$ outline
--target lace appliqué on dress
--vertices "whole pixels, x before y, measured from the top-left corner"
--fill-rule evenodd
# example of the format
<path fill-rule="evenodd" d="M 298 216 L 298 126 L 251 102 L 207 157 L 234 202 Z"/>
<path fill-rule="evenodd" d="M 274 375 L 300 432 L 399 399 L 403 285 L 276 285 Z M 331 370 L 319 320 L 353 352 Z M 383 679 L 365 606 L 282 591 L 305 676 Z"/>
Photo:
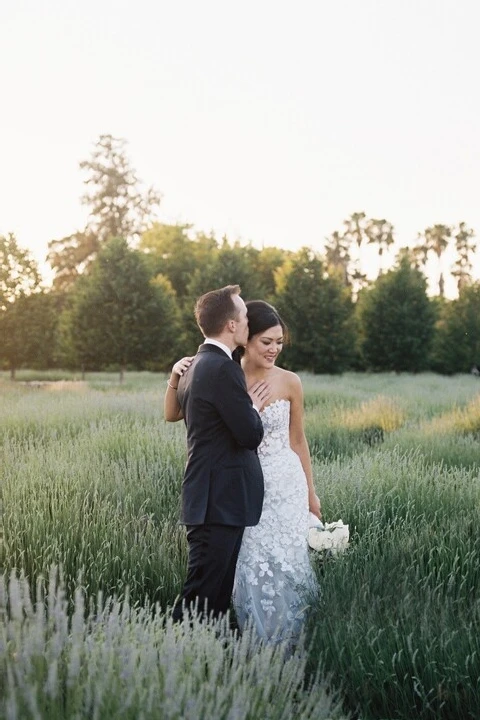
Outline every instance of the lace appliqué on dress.
<path fill-rule="evenodd" d="M 265 493 L 261 519 L 257 526 L 246 528 L 237 564 L 234 594 L 234 605 L 240 628 L 249 620 L 253 623 L 259 636 L 268 641 L 295 641 L 300 633 L 307 603 L 307 593 L 315 591 L 316 583 L 308 555 L 308 491 L 306 479 L 299 457 L 290 447 L 289 435 L 290 403 L 286 400 L 278 400 L 265 408 L 261 415 L 264 428 L 264 438 L 258 449 L 258 454 L 264 475 Z"/>

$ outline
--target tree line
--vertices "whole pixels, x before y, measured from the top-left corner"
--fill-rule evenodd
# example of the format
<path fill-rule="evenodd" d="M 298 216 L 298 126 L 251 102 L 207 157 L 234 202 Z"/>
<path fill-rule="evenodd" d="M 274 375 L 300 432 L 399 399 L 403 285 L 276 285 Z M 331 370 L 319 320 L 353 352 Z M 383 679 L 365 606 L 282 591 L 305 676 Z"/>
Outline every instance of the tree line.
<path fill-rule="evenodd" d="M 244 299 L 263 298 L 275 305 L 289 325 L 290 339 L 281 357 L 284 367 L 318 373 L 339 373 L 347 370 L 467 372 L 480 364 L 480 282 L 472 280 L 472 258 L 476 250 L 474 231 L 461 221 L 456 227 L 437 224 L 423 230 L 413 246 L 400 249 L 390 270 L 383 267 L 386 253 L 394 241 L 394 227 L 389 221 L 354 212 L 327 240 L 321 253 L 308 246 L 294 252 L 274 247 L 260 249 L 194 230 L 190 224 L 166 225 L 154 220 L 162 196 L 152 187 L 144 190 L 128 159 L 125 141 L 105 134 L 99 138 L 91 157 L 79 165 L 85 176 L 85 193 L 81 200 L 90 209 L 86 226 L 66 237 L 50 241 L 48 259 L 55 273 L 52 286 L 44 289 L 37 264 L 12 234 L 0 238 L 0 362 L 14 376 L 17 368 L 70 368 L 85 371 L 118 368 L 122 376 L 126 369 L 167 370 L 180 355 L 192 354 L 202 339 L 193 317 L 194 300 L 208 289 L 234 283 L 241 286 Z M 368 280 L 361 265 L 361 249 L 366 245 L 376 245 L 379 258 L 379 274 L 375 280 Z M 458 299 L 445 299 L 445 255 L 449 247 L 456 254 L 451 272 L 457 282 Z M 438 266 L 438 296 L 429 297 L 424 267 L 434 257 Z"/>

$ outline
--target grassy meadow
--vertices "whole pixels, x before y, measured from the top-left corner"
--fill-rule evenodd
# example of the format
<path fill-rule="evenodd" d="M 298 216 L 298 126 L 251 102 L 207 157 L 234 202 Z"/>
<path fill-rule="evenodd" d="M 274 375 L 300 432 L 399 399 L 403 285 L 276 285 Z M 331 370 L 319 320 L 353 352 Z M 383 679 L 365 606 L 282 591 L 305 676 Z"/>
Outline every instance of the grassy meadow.
<path fill-rule="evenodd" d="M 190 627 L 172 625 L 168 611 L 182 585 L 186 564 L 185 531 L 177 523 L 185 449 L 184 424 L 166 425 L 162 412 L 165 377 L 147 373 L 130 373 L 121 387 L 115 374 L 91 374 L 85 382 L 61 373 L 22 373 L 13 384 L 0 373 L 0 459 L 2 494 L 0 613 L 2 617 L 0 685 L 0 718 L 11 719 L 131 718 L 251 720 L 276 719 L 447 720 L 480 719 L 480 380 L 471 376 L 345 374 L 340 377 L 303 375 L 307 434 L 313 458 L 315 481 L 327 522 L 341 518 L 350 525 L 351 544 L 344 556 L 334 560 L 311 554 L 322 590 L 321 599 L 311 610 L 303 644 L 286 661 L 280 649 L 260 646 L 248 632 L 240 638 L 227 622 L 209 626 L 194 620 Z"/>

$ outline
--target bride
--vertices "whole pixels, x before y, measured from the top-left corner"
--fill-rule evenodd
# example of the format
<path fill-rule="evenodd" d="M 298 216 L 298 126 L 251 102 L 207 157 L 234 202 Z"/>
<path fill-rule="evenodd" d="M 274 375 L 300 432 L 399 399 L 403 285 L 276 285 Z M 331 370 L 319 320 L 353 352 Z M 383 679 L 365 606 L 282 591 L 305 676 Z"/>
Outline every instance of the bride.
<path fill-rule="evenodd" d="M 237 565 L 233 598 L 235 611 L 240 629 L 248 622 L 253 624 L 259 637 L 270 642 L 295 641 L 301 630 L 306 605 L 305 598 L 306 592 L 315 590 L 315 577 L 309 561 L 307 540 L 309 511 L 321 518 L 320 502 L 314 490 L 311 460 L 303 425 L 303 392 L 301 382 L 296 374 L 277 367 L 275 363 L 283 347 L 287 330 L 284 322 L 273 306 L 263 301 L 247 301 L 249 337 L 246 347 L 238 350 L 248 389 L 260 380 L 266 380 L 270 387 L 269 404 L 260 411 L 264 428 L 264 439 L 257 450 L 264 477 L 265 492 L 262 514 L 258 525 L 245 528 Z"/>
<path fill-rule="evenodd" d="M 315 576 L 309 561 L 307 539 L 310 512 L 321 518 L 320 502 L 315 492 L 310 455 L 303 427 L 303 393 L 301 381 L 295 373 L 277 367 L 275 363 L 283 347 L 287 331 L 286 325 L 274 307 L 261 300 L 247 301 L 249 336 L 246 346 L 235 351 L 234 358 L 240 361 L 245 374 L 247 388 L 254 388 L 262 380 L 268 383 L 270 393 L 267 405 L 260 409 L 265 434 L 257 451 L 264 477 L 265 491 L 261 518 L 257 525 L 245 529 L 237 563 L 233 596 L 234 607 L 240 631 L 247 623 L 253 625 L 258 636 L 267 642 L 286 642 L 293 645 L 300 634 L 306 607 L 306 595 L 316 590 Z M 187 370 L 193 358 L 186 357 L 176 363 L 172 370 L 180 375 Z"/>

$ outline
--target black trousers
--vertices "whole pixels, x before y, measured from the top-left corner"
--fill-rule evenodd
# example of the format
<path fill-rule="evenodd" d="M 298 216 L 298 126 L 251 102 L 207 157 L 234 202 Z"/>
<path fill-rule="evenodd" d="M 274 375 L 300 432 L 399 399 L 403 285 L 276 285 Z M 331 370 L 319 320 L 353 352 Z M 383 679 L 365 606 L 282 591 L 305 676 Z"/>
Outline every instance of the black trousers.
<path fill-rule="evenodd" d="M 245 527 L 239 527 L 219 525 L 196 525 L 187 527 L 187 539 L 189 550 L 187 576 L 181 596 L 173 611 L 173 619 L 177 621 L 181 620 L 185 609 L 189 609 L 198 603 L 198 611 L 217 617 L 229 609 L 235 575 L 236 564 Z"/>

